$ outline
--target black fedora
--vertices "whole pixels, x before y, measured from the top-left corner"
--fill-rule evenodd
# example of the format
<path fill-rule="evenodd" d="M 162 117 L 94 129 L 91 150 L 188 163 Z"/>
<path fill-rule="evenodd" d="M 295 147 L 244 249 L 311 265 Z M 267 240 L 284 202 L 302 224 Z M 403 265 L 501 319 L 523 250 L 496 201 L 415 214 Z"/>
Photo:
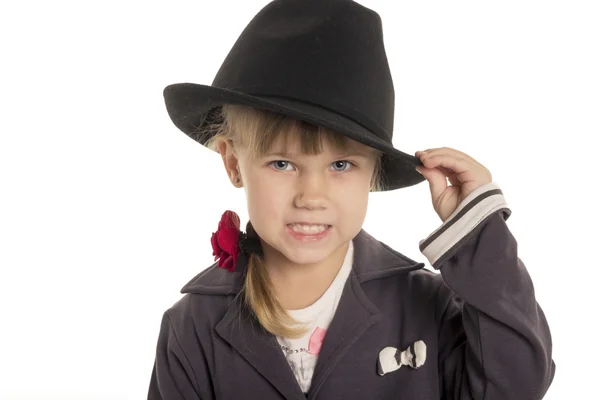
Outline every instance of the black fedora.
<path fill-rule="evenodd" d="M 273 111 L 328 128 L 382 152 L 383 190 L 391 190 L 415 185 L 426 179 L 414 169 L 421 162 L 418 158 L 395 148 L 392 144 L 395 94 L 384 45 L 381 18 L 377 13 L 351 0 L 274 0 L 265 6 L 249 23 L 235 43 L 217 73 L 211 86 L 192 83 L 178 83 L 167 86 L 163 91 L 169 117 L 179 129 L 201 144 L 205 144 L 211 135 L 205 128 L 215 114 L 214 109 L 226 104 L 240 104 Z"/>

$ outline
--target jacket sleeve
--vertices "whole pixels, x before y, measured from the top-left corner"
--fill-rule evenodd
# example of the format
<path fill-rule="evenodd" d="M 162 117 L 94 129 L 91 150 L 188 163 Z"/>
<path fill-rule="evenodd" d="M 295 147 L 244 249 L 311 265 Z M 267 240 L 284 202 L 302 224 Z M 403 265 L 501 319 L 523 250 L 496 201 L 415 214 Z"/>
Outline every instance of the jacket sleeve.
<path fill-rule="evenodd" d="M 493 182 L 477 189 L 466 198 L 452 215 L 435 231 L 420 243 L 420 249 L 435 269 L 439 270 L 443 280 L 438 293 L 437 312 L 439 331 L 439 359 L 440 389 L 445 400 L 534 400 L 543 398 L 554 378 L 555 364 L 552 358 L 552 337 L 544 314 L 536 299 L 531 278 L 517 252 L 517 243 L 507 226 L 506 221 L 511 213 L 498 186 Z"/>
<path fill-rule="evenodd" d="M 155 361 L 152 372 L 148 395 L 148 400 L 201 400 L 197 390 L 198 386 L 196 381 L 189 361 L 184 353 L 171 323 L 167 310 L 163 315 L 158 340 L 156 351 Z"/>

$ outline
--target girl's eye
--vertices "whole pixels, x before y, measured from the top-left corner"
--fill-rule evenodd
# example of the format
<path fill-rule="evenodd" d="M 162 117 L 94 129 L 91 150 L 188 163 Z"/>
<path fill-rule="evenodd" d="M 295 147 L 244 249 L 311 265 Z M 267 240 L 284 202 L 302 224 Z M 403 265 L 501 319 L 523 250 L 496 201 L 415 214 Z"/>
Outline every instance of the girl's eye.
<path fill-rule="evenodd" d="M 276 161 L 272 161 L 270 164 L 277 170 L 286 170 L 286 167 L 290 165 L 289 161 L 277 160 Z"/>
<path fill-rule="evenodd" d="M 344 160 L 340 160 L 333 163 L 332 164 L 333 166 L 335 171 L 341 172 L 347 170 L 352 164 L 348 161 Z"/>

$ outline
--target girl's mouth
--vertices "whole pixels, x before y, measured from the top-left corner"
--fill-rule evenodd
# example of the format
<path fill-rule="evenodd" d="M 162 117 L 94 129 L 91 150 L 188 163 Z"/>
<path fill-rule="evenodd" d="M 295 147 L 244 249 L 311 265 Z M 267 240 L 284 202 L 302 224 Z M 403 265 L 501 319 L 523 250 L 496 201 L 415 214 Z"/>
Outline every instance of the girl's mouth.
<path fill-rule="evenodd" d="M 331 229 L 331 225 L 321 224 L 310 224 L 295 223 L 286 225 L 286 230 L 294 239 L 302 241 L 317 241 L 322 239 L 326 237 L 329 233 Z"/>

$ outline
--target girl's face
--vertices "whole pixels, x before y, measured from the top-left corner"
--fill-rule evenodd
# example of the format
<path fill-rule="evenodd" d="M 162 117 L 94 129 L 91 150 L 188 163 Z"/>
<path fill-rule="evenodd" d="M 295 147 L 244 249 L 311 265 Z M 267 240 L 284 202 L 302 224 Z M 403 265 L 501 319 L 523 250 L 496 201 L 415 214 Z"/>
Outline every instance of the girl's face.
<path fill-rule="evenodd" d="M 220 150 L 231 177 L 240 176 L 240 182 L 236 185 L 245 187 L 249 217 L 255 230 L 263 241 L 263 248 L 267 262 L 289 262 L 295 264 L 314 264 L 324 261 L 359 233 L 365 218 L 370 187 L 375 165 L 375 156 L 373 150 L 354 141 L 345 151 L 334 148 L 326 140 L 323 144 L 323 151 L 316 155 L 301 154 L 297 139 L 290 138 L 286 149 L 282 142 L 273 144 L 271 151 L 263 157 L 256 159 L 251 158 L 246 150 L 237 148 L 233 151 L 229 142 L 222 143 Z"/>

